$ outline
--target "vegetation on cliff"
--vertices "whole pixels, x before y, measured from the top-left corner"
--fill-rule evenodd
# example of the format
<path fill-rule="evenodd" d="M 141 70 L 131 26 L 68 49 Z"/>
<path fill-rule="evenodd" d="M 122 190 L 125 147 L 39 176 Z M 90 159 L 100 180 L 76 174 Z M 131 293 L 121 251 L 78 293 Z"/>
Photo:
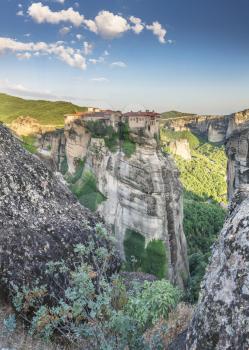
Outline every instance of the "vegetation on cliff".
<path fill-rule="evenodd" d="M 168 270 L 167 261 L 167 256 L 164 242 L 161 240 L 153 240 L 148 243 L 145 248 L 145 237 L 139 233 L 133 230 L 127 229 L 126 232 L 124 242 L 124 248 L 126 260 L 125 269 L 129 271 L 140 271 L 151 274 L 161 279 L 166 278 Z"/>
<path fill-rule="evenodd" d="M 161 142 L 166 145 L 168 141 L 179 139 L 187 139 L 189 143 L 191 151 L 192 160 L 185 160 L 178 156 L 174 156 L 175 160 L 180 171 L 180 178 L 184 188 L 184 231 L 187 239 L 190 268 L 190 272 L 189 287 L 187 293 L 187 299 L 194 303 L 198 297 L 200 286 L 211 252 L 211 247 L 223 225 L 226 212 L 219 203 L 227 203 L 226 194 L 226 156 L 223 146 L 215 145 L 207 142 L 199 138 L 189 131 L 178 132 L 162 129 L 161 132 Z M 169 151 L 168 146 L 163 146 L 165 151 Z"/>
<path fill-rule="evenodd" d="M 68 102 L 61 101 L 51 102 L 53 101 L 35 100 L 28 100 L 17 97 L 11 96 L 6 94 L 0 93 L 0 121 L 8 124 L 16 119 L 21 116 L 29 116 L 37 120 L 40 124 L 61 126 L 64 125 L 64 115 L 68 113 L 73 113 L 79 111 L 84 111 L 87 109 L 85 107 L 81 107 Z"/>

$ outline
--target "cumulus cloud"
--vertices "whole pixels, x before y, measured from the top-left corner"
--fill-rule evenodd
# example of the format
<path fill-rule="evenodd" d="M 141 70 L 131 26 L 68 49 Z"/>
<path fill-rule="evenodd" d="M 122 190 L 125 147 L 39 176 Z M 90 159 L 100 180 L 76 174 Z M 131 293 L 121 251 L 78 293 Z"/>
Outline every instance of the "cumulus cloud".
<path fill-rule="evenodd" d="M 80 34 L 77 34 L 76 37 L 79 41 L 84 37 Z"/>
<path fill-rule="evenodd" d="M 144 24 L 143 26 L 142 21 L 141 19 L 137 17 L 131 16 L 129 19 L 132 24 L 131 28 L 136 34 L 140 34 L 143 30 L 144 28 Z"/>
<path fill-rule="evenodd" d="M 101 83 L 110 81 L 106 78 L 104 77 L 98 77 L 96 78 L 92 78 L 91 81 Z"/>
<path fill-rule="evenodd" d="M 126 68 L 127 66 L 127 64 L 121 61 L 118 61 L 116 62 L 111 63 L 110 67 L 111 66 L 113 68 L 117 67 L 120 68 Z"/>
<path fill-rule="evenodd" d="M 159 42 L 164 43 L 166 42 L 165 37 L 167 32 L 165 28 L 163 28 L 161 24 L 157 21 L 156 21 L 151 24 L 153 25 L 147 25 L 146 27 L 147 29 L 152 31 L 154 35 L 158 37 Z"/>
<path fill-rule="evenodd" d="M 32 18 L 34 20 L 38 23 L 43 23 L 47 22 L 48 23 L 57 24 L 61 22 L 69 22 L 73 24 L 75 26 L 79 26 L 83 23 L 84 19 L 84 16 L 79 13 L 72 8 L 68 8 L 67 10 L 56 11 L 52 11 L 49 7 L 44 5 L 40 2 L 38 3 L 33 3 L 28 9 L 28 13 Z"/>
<path fill-rule="evenodd" d="M 165 28 L 157 21 L 154 21 L 151 25 L 146 25 L 140 17 L 130 16 L 128 20 L 119 14 L 115 14 L 109 11 L 103 10 L 98 13 L 96 17 L 92 19 L 88 19 L 71 7 L 66 10 L 56 11 L 52 11 L 49 7 L 44 5 L 40 2 L 34 3 L 28 8 L 28 13 L 31 18 L 38 23 L 50 23 L 57 24 L 63 22 L 68 22 L 75 26 L 79 26 L 83 25 L 90 31 L 100 36 L 105 39 L 112 39 L 120 37 L 128 31 L 132 31 L 136 34 L 140 34 L 145 28 L 150 31 L 152 31 L 154 35 L 158 37 L 159 42 L 166 43 L 165 37 L 167 32 Z"/>
<path fill-rule="evenodd" d="M 46 54 L 51 57 L 52 55 L 69 65 L 76 68 L 82 69 L 86 69 L 86 60 L 81 51 L 70 47 L 66 47 L 60 42 L 48 44 L 44 42 L 28 42 L 26 43 L 17 41 L 10 38 L 0 37 L 0 53 L 11 52 L 15 53 L 16 55 L 26 53 L 33 53 Z"/>
<path fill-rule="evenodd" d="M 98 34 L 104 38 L 107 39 L 112 39 L 118 37 L 120 37 L 122 34 L 130 29 L 130 27 L 126 19 L 121 16 L 117 15 L 115 15 L 111 12 L 107 11 L 100 11 L 93 21 L 88 20 L 84 22 L 89 29 L 90 30 Z"/>

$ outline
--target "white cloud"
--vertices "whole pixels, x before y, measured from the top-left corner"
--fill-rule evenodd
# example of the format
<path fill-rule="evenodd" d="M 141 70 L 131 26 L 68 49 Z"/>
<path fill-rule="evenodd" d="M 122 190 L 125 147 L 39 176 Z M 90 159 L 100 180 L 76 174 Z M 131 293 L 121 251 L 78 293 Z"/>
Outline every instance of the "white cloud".
<path fill-rule="evenodd" d="M 97 78 L 92 78 L 91 81 L 96 82 L 103 83 L 104 82 L 108 82 L 110 81 L 106 78 L 104 77 L 101 77 Z"/>
<path fill-rule="evenodd" d="M 80 34 L 77 34 L 76 37 L 79 41 L 84 37 Z"/>
<path fill-rule="evenodd" d="M 108 51 L 106 50 L 105 50 L 103 55 L 105 56 L 109 56 L 110 55 Z"/>
<path fill-rule="evenodd" d="M 16 57 L 22 60 L 29 59 L 33 56 L 28 52 L 24 52 L 26 53 L 17 53 Z"/>
<path fill-rule="evenodd" d="M 59 30 L 60 35 L 64 36 L 65 35 L 69 33 L 71 29 L 71 27 L 66 27 L 66 26 L 62 28 Z"/>
<path fill-rule="evenodd" d="M 84 45 L 84 53 L 86 56 L 91 54 L 93 50 L 93 46 L 92 44 L 85 41 L 83 45 Z"/>
<path fill-rule="evenodd" d="M 130 22 L 134 25 L 130 27 L 136 34 L 140 34 L 143 30 L 144 28 L 144 24 L 143 26 L 142 21 L 141 19 L 137 17 L 132 16 L 129 18 Z"/>
<path fill-rule="evenodd" d="M 64 4 L 65 0 L 54 0 L 54 1 L 59 3 Z"/>
<path fill-rule="evenodd" d="M 154 35 L 158 37 L 159 41 L 159 42 L 163 43 L 167 42 L 165 41 L 165 37 L 167 32 L 158 21 L 156 21 L 151 24 L 153 25 L 147 25 L 146 27 L 147 29 L 152 31 Z"/>
<path fill-rule="evenodd" d="M 20 3 L 18 4 L 18 8 L 22 8 L 23 5 Z"/>
<path fill-rule="evenodd" d="M 89 62 L 93 64 L 103 63 L 105 60 L 106 59 L 102 56 L 98 57 L 100 58 L 95 59 L 93 58 L 89 59 Z"/>
<path fill-rule="evenodd" d="M 120 37 L 127 31 L 132 31 L 136 34 L 140 34 L 145 28 L 150 31 L 152 31 L 154 35 L 158 37 L 159 42 L 166 43 L 165 37 L 167 32 L 165 28 L 157 21 L 155 21 L 150 25 L 146 25 L 140 17 L 130 16 L 128 20 L 119 14 L 117 15 L 107 10 L 100 11 L 94 19 L 86 19 L 83 15 L 76 11 L 71 7 L 66 10 L 56 11 L 52 11 L 49 7 L 44 5 L 40 2 L 34 3 L 28 8 L 28 14 L 38 23 L 48 23 L 57 24 L 63 22 L 68 22 L 76 26 L 83 25 L 89 30 L 105 39 L 112 39 Z M 77 40 L 81 39 L 80 34 L 77 34 Z"/>
<path fill-rule="evenodd" d="M 16 14 L 18 16 L 24 16 L 23 10 L 19 10 Z"/>
<path fill-rule="evenodd" d="M 101 36 L 106 39 L 112 39 L 118 37 L 120 37 L 122 34 L 130 29 L 130 27 L 126 19 L 119 15 L 115 15 L 111 12 L 107 11 L 100 11 L 93 21 L 91 20 L 85 20 L 84 22 L 88 29 L 95 33 L 99 34 Z"/>
<path fill-rule="evenodd" d="M 70 47 L 63 46 L 62 42 L 58 42 L 50 44 L 43 42 L 30 42 L 26 43 L 17 41 L 9 38 L 0 37 L 0 53 L 4 53 L 9 51 L 18 54 L 25 52 L 27 53 L 38 52 L 41 54 L 47 54 L 50 58 L 52 54 L 53 55 L 62 61 L 73 67 L 81 69 L 86 69 L 86 58 L 82 55 L 81 51 Z"/>
<path fill-rule="evenodd" d="M 120 68 L 126 68 L 127 66 L 127 64 L 121 61 L 116 61 L 118 62 L 114 62 L 109 65 L 113 68 L 117 67 Z"/>
<path fill-rule="evenodd" d="M 39 23 L 43 23 L 47 22 L 48 23 L 57 24 L 61 22 L 69 22 L 73 24 L 75 26 L 80 26 L 83 22 L 85 17 L 78 12 L 73 10 L 73 8 L 68 8 L 67 10 L 63 10 L 55 12 L 51 10 L 50 9 L 49 7 L 44 5 L 40 2 L 38 3 L 33 3 L 28 9 L 28 13 L 33 19 L 34 20 Z"/>

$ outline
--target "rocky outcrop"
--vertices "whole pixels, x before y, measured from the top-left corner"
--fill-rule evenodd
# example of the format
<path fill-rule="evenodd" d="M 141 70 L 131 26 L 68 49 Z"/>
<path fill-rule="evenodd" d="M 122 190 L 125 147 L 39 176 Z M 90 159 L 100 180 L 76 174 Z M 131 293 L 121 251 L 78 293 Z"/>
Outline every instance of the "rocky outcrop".
<path fill-rule="evenodd" d="M 147 243 L 154 239 L 162 240 L 165 244 L 168 260 L 168 275 L 171 281 L 183 287 L 188 277 L 188 265 L 186 241 L 182 225 L 183 219 L 182 188 L 180 183 L 178 170 L 169 156 L 165 156 L 157 149 L 156 140 L 143 138 L 137 141 L 136 152 L 129 158 L 121 151 L 112 154 L 106 147 L 102 139 L 92 139 L 86 157 L 85 169 L 93 172 L 97 180 L 99 190 L 103 193 L 106 198 L 99 207 L 98 211 L 113 228 L 116 236 L 121 254 L 124 258 L 123 243 L 127 228 L 143 235 Z"/>
<path fill-rule="evenodd" d="M 226 147 L 226 151 L 228 159 L 227 170 L 228 198 L 231 199 L 236 189 L 245 184 L 249 184 L 249 119 L 249 110 L 235 114 L 233 119 L 231 119 L 229 129 L 227 135 Z"/>
<path fill-rule="evenodd" d="M 220 234 L 217 242 L 213 248 L 212 256 L 203 281 L 198 305 L 188 333 L 186 350 L 241 350 L 249 348 L 249 325 L 248 321 L 249 315 L 249 218 L 248 214 L 249 210 L 249 185 L 243 185 L 236 193 L 230 207 L 229 216 Z"/>
<path fill-rule="evenodd" d="M 46 132 L 55 130 L 55 126 L 49 125 L 44 125 L 40 124 L 37 120 L 31 117 L 27 116 L 21 116 L 16 119 L 10 124 L 10 128 L 18 135 L 21 136 L 25 136 L 43 133 Z"/>
<path fill-rule="evenodd" d="M 13 283 L 17 286 L 24 285 L 29 285 L 38 280 L 40 284 L 45 284 L 47 276 L 45 272 L 47 262 L 64 260 L 73 268 L 75 256 L 74 246 L 79 243 L 86 243 L 89 239 L 100 240 L 101 244 L 108 247 L 108 243 L 99 237 L 96 226 L 101 220 L 98 216 L 94 215 L 80 205 L 61 180 L 61 177 L 56 177 L 44 166 L 40 160 L 23 149 L 19 141 L 4 127 L 0 124 L 0 248 L 0 280 L 6 291 Z M 115 271 L 119 264 L 118 254 L 111 259 L 108 267 L 110 271 Z M 61 293 L 61 290 L 57 291 L 54 285 L 54 293 Z"/>
<path fill-rule="evenodd" d="M 170 152 L 171 153 L 175 155 L 179 156 L 185 160 L 191 160 L 191 153 L 189 143 L 187 139 L 179 139 L 181 140 L 176 140 L 170 141 L 168 145 Z"/>

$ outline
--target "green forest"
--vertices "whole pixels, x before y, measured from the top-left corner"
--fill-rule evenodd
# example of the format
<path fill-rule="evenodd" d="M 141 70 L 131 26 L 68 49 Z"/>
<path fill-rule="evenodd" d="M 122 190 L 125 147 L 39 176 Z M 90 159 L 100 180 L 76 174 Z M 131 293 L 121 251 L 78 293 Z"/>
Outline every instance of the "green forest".
<path fill-rule="evenodd" d="M 190 276 L 186 299 L 194 303 L 197 300 L 201 281 L 203 277 L 211 252 L 211 246 L 216 241 L 217 236 L 223 225 L 226 213 L 223 205 L 227 203 L 226 190 L 226 158 L 224 146 L 212 144 L 203 139 L 199 138 L 189 131 L 176 132 L 168 130 L 161 129 L 161 139 L 163 150 L 168 153 L 171 150 L 164 144 L 168 141 L 179 139 L 187 139 L 189 142 L 192 160 L 185 160 L 178 156 L 173 155 L 176 163 L 180 171 L 180 177 L 184 190 L 184 231 L 187 239 L 190 268 Z"/>

